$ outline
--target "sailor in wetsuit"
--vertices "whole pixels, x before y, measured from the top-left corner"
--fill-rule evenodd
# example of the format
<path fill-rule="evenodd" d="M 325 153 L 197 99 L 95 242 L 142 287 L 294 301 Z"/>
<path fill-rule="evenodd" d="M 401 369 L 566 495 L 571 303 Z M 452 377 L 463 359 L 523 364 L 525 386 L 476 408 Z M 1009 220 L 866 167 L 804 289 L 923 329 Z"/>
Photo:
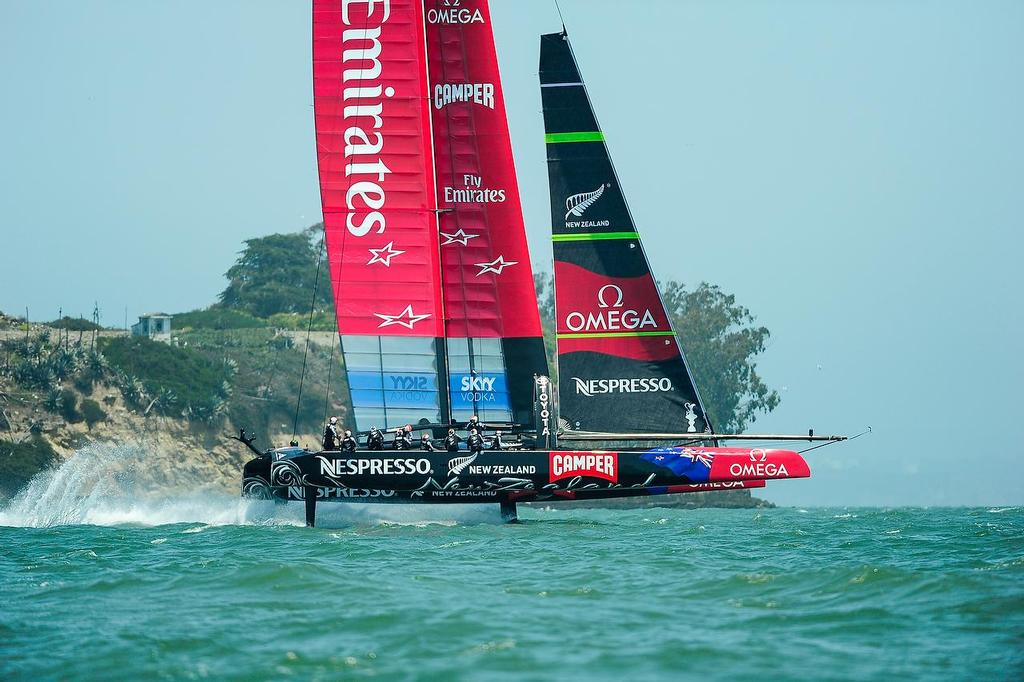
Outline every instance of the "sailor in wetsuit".
<path fill-rule="evenodd" d="M 384 449 L 384 434 L 374 425 L 370 430 L 367 439 L 367 448 L 372 451 L 379 451 Z"/>
<path fill-rule="evenodd" d="M 421 438 L 420 446 L 421 450 L 431 452 L 435 452 L 440 451 L 434 445 L 429 434 L 428 433 L 424 433 Z"/>
<path fill-rule="evenodd" d="M 351 430 L 346 430 L 345 435 L 340 444 L 340 451 L 347 454 L 355 453 L 358 444 L 356 440 L 353 436 Z"/>
<path fill-rule="evenodd" d="M 496 450 L 502 450 L 503 443 L 501 439 L 501 431 L 496 430 L 492 443 L 491 449 Z"/>
<path fill-rule="evenodd" d="M 462 440 L 456 433 L 454 428 L 450 428 L 443 442 L 447 452 L 458 452 L 459 448 L 459 444 Z"/>
<path fill-rule="evenodd" d="M 395 430 L 392 446 L 395 450 L 408 450 L 412 449 L 412 441 L 408 431 L 402 427 Z"/>
<path fill-rule="evenodd" d="M 476 428 L 471 428 L 469 434 L 467 441 L 469 451 L 474 454 L 479 454 L 482 452 L 484 445 L 484 439 L 478 432 Z"/>
<path fill-rule="evenodd" d="M 324 429 L 322 445 L 324 451 L 335 451 L 340 440 L 340 435 L 338 431 L 337 424 L 338 420 L 336 416 L 331 416 L 329 422 Z"/>

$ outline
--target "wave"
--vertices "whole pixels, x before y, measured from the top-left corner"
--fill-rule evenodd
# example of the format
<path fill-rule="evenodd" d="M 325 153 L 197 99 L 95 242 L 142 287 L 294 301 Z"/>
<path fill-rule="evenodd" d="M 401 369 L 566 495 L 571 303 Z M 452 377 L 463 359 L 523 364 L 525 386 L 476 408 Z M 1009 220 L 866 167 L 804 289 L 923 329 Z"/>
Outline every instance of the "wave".
<path fill-rule="evenodd" d="M 245 500 L 220 488 L 204 487 L 188 491 L 167 484 L 152 470 L 152 463 L 174 461 L 164 455 L 154 455 L 150 449 L 134 445 L 92 444 L 80 450 L 58 468 L 40 473 L 5 507 L 0 507 L 0 526 L 23 527 L 46 527 L 66 525 L 116 526 L 121 525 L 157 526 L 181 523 L 199 523 L 207 525 L 305 525 L 302 503 L 279 505 L 265 501 Z M 317 525 L 329 527 L 360 525 L 411 525 L 501 522 L 496 505 L 461 505 L 457 506 L 389 505 L 331 503 L 318 505 Z"/>

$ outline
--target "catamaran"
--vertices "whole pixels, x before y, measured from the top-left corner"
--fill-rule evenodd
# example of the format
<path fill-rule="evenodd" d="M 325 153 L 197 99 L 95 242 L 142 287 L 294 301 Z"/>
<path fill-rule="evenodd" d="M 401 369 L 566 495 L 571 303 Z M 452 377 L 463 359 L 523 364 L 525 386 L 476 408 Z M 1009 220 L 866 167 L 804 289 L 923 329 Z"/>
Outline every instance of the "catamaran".
<path fill-rule="evenodd" d="M 558 374 L 557 387 L 550 381 L 487 0 L 313 0 L 313 69 L 316 140 L 326 245 L 340 341 L 356 428 L 363 437 L 373 426 L 390 430 L 408 425 L 437 439 L 475 418 L 495 435 L 488 449 L 472 451 L 313 451 L 294 445 L 260 452 L 243 433 L 238 438 L 259 455 L 244 466 L 242 493 L 249 498 L 304 501 L 307 525 L 314 526 L 317 502 L 498 503 L 504 520 L 515 521 L 517 501 L 597 499 L 764 486 L 766 480 L 809 477 L 809 466 L 797 451 L 760 447 L 721 447 L 721 441 L 840 440 L 839 436 L 716 434 L 659 292 L 564 29 L 541 37 L 540 75 L 551 200 Z M 586 450 L 587 442 L 600 442 L 609 449 Z"/>

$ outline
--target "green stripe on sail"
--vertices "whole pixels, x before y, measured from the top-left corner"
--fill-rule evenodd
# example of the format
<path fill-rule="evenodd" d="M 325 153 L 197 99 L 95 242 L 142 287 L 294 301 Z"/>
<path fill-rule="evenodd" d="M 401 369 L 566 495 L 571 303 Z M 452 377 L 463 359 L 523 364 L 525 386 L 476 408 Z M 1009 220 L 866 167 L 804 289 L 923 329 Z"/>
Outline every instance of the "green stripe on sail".
<path fill-rule="evenodd" d="M 675 332 L 671 331 L 649 331 L 645 332 L 623 332 L 579 333 L 565 333 L 557 334 L 557 339 L 588 338 L 603 338 L 626 337 L 645 337 L 668 336 L 675 336 Z"/>
<path fill-rule="evenodd" d="M 579 132 L 549 133 L 545 134 L 545 143 L 551 143 L 589 142 L 597 142 L 604 141 L 604 137 L 602 131 L 592 131 L 590 132 Z"/>
<path fill-rule="evenodd" d="M 551 239 L 555 242 L 576 241 L 602 240 L 623 239 L 639 239 L 638 232 L 604 232 L 602 233 L 581 233 L 559 234 L 553 234 Z"/>

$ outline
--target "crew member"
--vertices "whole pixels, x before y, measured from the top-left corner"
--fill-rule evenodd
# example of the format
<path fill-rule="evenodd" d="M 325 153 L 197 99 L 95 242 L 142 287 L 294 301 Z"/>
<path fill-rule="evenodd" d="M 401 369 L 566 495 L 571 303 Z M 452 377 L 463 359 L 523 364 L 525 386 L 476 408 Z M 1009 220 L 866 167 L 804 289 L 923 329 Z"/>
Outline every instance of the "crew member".
<path fill-rule="evenodd" d="M 468 447 L 470 452 L 474 454 L 478 454 L 482 452 L 484 445 L 484 441 L 482 437 L 478 432 L 476 428 L 471 428 L 467 442 Z"/>
<path fill-rule="evenodd" d="M 457 452 L 459 449 L 459 444 L 462 440 L 456 433 L 454 428 L 449 428 L 448 433 L 443 441 L 447 452 Z"/>
<path fill-rule="evenodd" d="M 346 430 L 345 435 L 340 444 L 340 451 L 347 454 L 355 453 L 358 444 L 356 440 L 353 436 L 351 430 Z"/>
<path fill-rule="evenodd" d="M 384 435 L 375 425 L 370 429 L 367 441 L 367 448 L 372 451 L 379 451 L 384 449 Z"/>
<path fill-rule="evenodd" d="M 503 444 L 501 438 L 501 431 L 496 430 L 495 434 L 492 440 L 492 444 L 491 449 L 496 450 L 502 450 Z"/>
<path fill-rule="evenodd" d="M 335 451 L 340 440 L 340 435 L 338 431 L 337 424 L 338 420 L 336 416 L 332 416 L 329 421 L 324 430 L 322 446 L 324 451 Z"/>
<path fill-rule="evenodd" d="M 407 450 L 412 449 L 412 443 L 408 432 L 402 428 L 397 428 L 394 433 L 394 437 L 392 445 L 395 450 Z"/>
<path fill-rule="evenodd" d="M 422 450 L 430 452 L 435 452 L 439 451 L 434 445 L 429 434 L 427 433 L 423 433 L 421 438 L 421 442 L 420 446 Z"/>

